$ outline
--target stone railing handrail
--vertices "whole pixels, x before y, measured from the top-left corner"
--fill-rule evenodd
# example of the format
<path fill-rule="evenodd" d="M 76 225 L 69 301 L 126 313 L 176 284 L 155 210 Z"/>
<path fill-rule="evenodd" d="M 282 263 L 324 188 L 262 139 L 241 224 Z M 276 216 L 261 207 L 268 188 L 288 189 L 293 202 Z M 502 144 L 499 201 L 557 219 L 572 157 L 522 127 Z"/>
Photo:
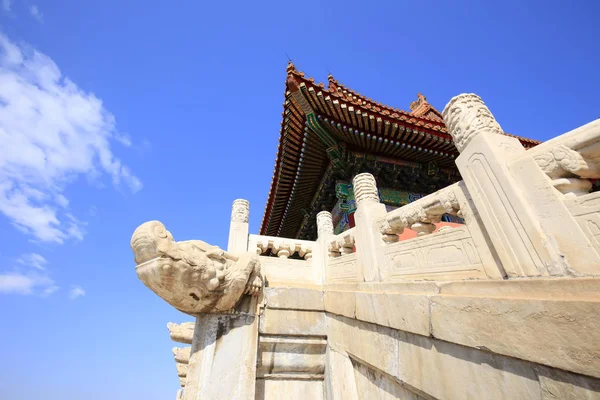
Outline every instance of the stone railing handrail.
<path fill-rule="evenodd" d="M 282 238 L 269 236 L 253 235 L 249 235 L 249 251 L 255 250 L 258 255 L 266 254 L 271 249 L 271 254 L 284 259 L 288 258 L 296 254 L 306 260 L 312 259 L 312 251 L 314 246 L 314 242 L 305 240 Z"/>
<path fill-rule="evenodd" d="M 438 191 L 388 213 L 379 223 L 380 231 L 383 236 L 383 240 L 387 243 L 392 243 L 398 240 L 397 235 L 401 234 L 405 228 L 409 228 L 417 232 L 417 236 L 421 236 L 432 233 L 435 229 L 434 223 L 440 222 L 443 214 L 448 214 L 461 216 L 459 204 L 455 192 L 458 187 L 458 182 Z"/>
<path fill-rule="evenodd" d="M 600 179 L 600 119 L 599 119 L 578 128 L 550 140 L 530 149 L 516 160 L 526 157 L 532 157 L 543 171 L 547 174 L 552 181 L 553 186 L 563 194 L 582 195 L 588 193 L 592 185 L 589 179 Z"/>
<path fill-rule="evenodd" d="M 338 257 L 345 254 L 353 253 L 354 251 L 355 242 L 356 228 L 352 228 L 334 236 L 329 240 L 328 245 L 328 255 L 331 257 Z"/>

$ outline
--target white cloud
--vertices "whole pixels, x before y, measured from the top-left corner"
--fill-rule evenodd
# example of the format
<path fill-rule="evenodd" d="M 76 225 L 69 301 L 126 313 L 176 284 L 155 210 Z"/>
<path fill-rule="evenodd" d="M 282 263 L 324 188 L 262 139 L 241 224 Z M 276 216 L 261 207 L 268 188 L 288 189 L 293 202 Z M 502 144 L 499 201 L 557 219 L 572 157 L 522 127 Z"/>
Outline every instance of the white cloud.
<path fill-rule="evenodd" d="M 43 22 L 43 15 L 39 9 L 37 5 L 31 5 L 29 8 L 30 13 L 34 19 L 41 23 Z"/>
<path fill-rule="evenodd" d="M 17 263 L 25 267 L 20 267 L 8 272 L 0 273 L 0 294 L 37 295 L 43 297 L 47 297 L 56 292 L 59 288 L 48 274 L 45 267 L 48 262 L 42 255 L 35 253 L 22 254 L 17 260 Z"/>
<path fill-rule="evenodd" d="M 69 292 L 69 298 L 72 300 L 82 296 L 85 296 L 86 294 L 85 290 L 82 287 L 78 286 L 73 286 Z"/>
<path fill-rule="evenodd" d="M 12 0 L 2 0 L 2 6 L 3 8 L 6 12 L 10 12 L 12 8 Z"/>
<path fill-rule="evenodd" d="M 69 239 L 82 240 L 84 224 L 68 213 L 69 200 L 64 194 L 65 188 L 79 176 L 85 176 L 95 183 L 104 176 L 109 176 L 115 186 L 127 185 L 132 192 L 140 190 L 142 185 L 139 179 L 113 155 L 110 144 L 116 141 L 126 144 L 131 142 L 128 136 L 116 133 L 114 116 L 104 108 L 102 101 L 93 94 L 82 90 L 68 78 L 63 77 L 57 65 L 47 56 L 32 49 L 16 45 L 0 32 L 0 150 L 0 213 L 4 214 L 15 227 L 41 241 L 61 243 Z"/>
<path fill-rule="evenodd" d="M 31 253 L 29 254 L 24 254 L 16 260 L 17 262 L 22 265 L 35 268 L 41 270 L 45 270 L 45 265 L 47 264 L 47 260 L 39 254 L 35 253 Z"/>
<path fill-rule="evenodd" d="M 58 289 L 53 280 L 44 274 L 25 274 L 17 272 L 7 272 L 9 273 L 0 274 L 0 293 L 11 294 L 29 295 L 36 294 L 47 296 L 58 290 Z"/>
<path fill-rule="evenodd" d="M 55 200 L 57 204 L 64 208 L 67 208 L 69 204 L 69 200 L 62 194 L 61 193 L 57 193 L 55 196 Z"/>
<path fill-rule="evenodd" d="M 55 285 L 51 285 L 51 286 L 46 287 L 41 294 L 44 298 L 45 297 L 49 296 L 60 289 L 59 287 Z"/>
<path fill-rule="evenodd" d="M 131 147 L 132 143 L 131 138 L 126 134 L 115 134 L 114 137 L 114 139 L 121 143 L 123 145 L 127 147 Z"/>

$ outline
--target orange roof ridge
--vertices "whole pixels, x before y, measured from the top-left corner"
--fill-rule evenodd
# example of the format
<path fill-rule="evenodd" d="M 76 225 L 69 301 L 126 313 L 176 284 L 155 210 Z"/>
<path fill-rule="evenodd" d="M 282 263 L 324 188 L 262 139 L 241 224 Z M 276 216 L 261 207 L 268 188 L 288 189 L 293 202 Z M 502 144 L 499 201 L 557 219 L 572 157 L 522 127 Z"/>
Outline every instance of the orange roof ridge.
<path fill-rule="evenodd" d="M 333 92 L 337 93 L 349 101 L 355 104 L 371 108 L 378 112 L 387 111 L 390 113 L 409 114 L 407 111 L 377 102 L 369 98 L 341 83 L 330 74 L 329 73 L 328 79 L 329 85 L 328 89 Z"/>
<path fill-rule="evenodd" d="M 410 103 L 410 109 L 413 115 L 420 117 L 426 117 L 437 120 L 443 122 L 443 118 L 441 113 L 427 101 L 427 98 L 421 93 L 417 93 L 417 100 Z"/>
<path fill-rule="evenodd" d="M 410 103 L 411 111 L 406 111 L 388 106 L 381 103 L 376 102 L 343 84 L 338 81 L 332 74 L 328 74 L 328 86 L 326 89 L 323 83 L 316 83 L 314 78 L 307 78 L 303 72 L 297 70 L 291 60 L 288 64 L 288 79 L 285 85 L 293 91 L 298 90 L 301 81 L 308 82 L 319 87 L 331 95 L 356 106 L 365 108 L 381 114 L 381 115 L 399 119 L 408 123 L 426 127 L 435 131 L 448 134 L 441 113 L 427 101 L 425 96 L 419 92 L 417 95 L 417 100 Z M 542 143 L 538 141 L 504 132 L 505 134 L 533 144 Z M 301 80 L 292 79 L 298 76 Z M 411 117 L 408 121 L 405 117 Z"/>

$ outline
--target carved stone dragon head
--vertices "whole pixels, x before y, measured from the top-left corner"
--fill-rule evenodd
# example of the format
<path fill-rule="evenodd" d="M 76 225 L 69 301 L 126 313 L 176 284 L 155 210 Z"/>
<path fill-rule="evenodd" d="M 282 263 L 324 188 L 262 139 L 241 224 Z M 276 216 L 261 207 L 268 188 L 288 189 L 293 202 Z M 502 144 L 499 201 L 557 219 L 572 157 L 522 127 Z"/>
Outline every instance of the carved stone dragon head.
<path fill-rule="evenodd" d="M 262 286 L 259 263 L 257 257 L 246 255 L 238 258 L 216 247 L 199 240 L 176 242 L 160 221 L 149 221 L 138 227 L 132 236 L 131 245 L 135 258 L 137 275 L 143 283 L 160 297 L 179 310 L 190 314 L 227 312 L 234 308 L 244 293 L 255 294 Z"/>

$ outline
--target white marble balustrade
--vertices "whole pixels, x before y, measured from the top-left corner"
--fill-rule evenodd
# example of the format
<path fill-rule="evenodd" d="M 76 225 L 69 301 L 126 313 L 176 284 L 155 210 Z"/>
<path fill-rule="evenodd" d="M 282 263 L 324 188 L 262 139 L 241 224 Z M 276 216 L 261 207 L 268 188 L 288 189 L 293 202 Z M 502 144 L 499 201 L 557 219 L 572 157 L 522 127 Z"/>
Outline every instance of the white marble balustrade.
<path fill-rule="evenodd" d="M 257 254 L 262 255 L 266 254 L 271 249 L 271 255 L 284 259 L 291 257 L 296 254 L 300 257 L 309 260 L 312 258 L 312 253 L 314 242 L 305 240 L 281 238 L 268 236 L 254 235 L 249 235 L 248 246 L 248 251 L 256 251 Z"/>
<path fill-rule="evenodd" d="M 354 252 L 355 242 L 355 237 L 356 231 L 354 227 L 339 234 L 334 236 L 329 240 L 328 247 L 328 255 L 331 257 L 338 257 L 342 255 L 349 254 Z"/>

